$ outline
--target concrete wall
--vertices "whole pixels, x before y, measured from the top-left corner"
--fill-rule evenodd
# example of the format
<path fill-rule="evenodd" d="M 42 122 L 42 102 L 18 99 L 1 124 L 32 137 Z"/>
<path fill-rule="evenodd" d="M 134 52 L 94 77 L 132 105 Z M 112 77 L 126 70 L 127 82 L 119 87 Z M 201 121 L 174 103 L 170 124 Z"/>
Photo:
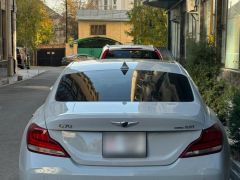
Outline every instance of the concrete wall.
<path fill-rule="evenodd" d="M 101 37 L 106 37 L 122 43 L 125 44 L 133 43 L 132 42 L 133 38 L 129 36 L 125 33 L 130 30 L 131 26 L 128 22 L 118 22 L 112 21 L 114 22 L 94 21 L 79 21 L 78 26 L 78 38 L 80 39 L 82 38 L 95 37 L 90 35 L 90 29 L 91 25 L 106 25 L 106 35 L 101 35 Z"/>
<path fill-rule="evenodd" d="M 0 0 L 1 10 L 0 15 L 2 20 L 0 22 L 1 26 L 0 35 L 1 42 L 3 42 L 0 46 L 0 80 L 14 75 L 14 63 L 16 65 L 13 60 L 16 59 L 16 4 L 15 0 Z"/>
<path fill-rule="evenodd" d="M 239 70 L 227 69 L 222 69 L 222 75 L 221 73 L 222 78 L 226 80 L 226 82 L 229 82 L 230 84 L 240 88 L 240 72 Z"/>

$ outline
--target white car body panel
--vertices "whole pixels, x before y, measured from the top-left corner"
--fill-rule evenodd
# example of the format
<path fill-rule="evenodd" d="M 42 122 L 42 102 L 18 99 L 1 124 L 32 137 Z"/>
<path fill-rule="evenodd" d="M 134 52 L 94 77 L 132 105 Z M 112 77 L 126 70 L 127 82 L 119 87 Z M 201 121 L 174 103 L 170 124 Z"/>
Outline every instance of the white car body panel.
<path fill-rule="evenodd" d="M 105 70 L 109 69 L 116 70 L 120 69 L 123 63 L 123 61 L 118 59 L 115 59 L 113 64 L 112 59 L 107 59 L 103 61 L 97 60 L 84 61 L 79 63 L 75 63 L 77 62 L 71 64 L 64 70 L 63 74 L 68 74 L 75 73 L 80 71 L 84 72 L 89 71 L 96 71 Z M 139 61 L 134 61 L 128 64 L 129 69 L 140 70 L 158 71 L 169 72 L 173 72 L 179 74 L 187 75 L 180 67 L 179 65 L 174 63 L 175 62 L 168 63 L 161 61 L 153 61 L 149 60 L 146 64 L 146 61 L 142 60 L 137 60 Z M 129 59 L 125 59 L 124 61 L 128 62 L 133 60 Z"/>
<path fill-rule="evenodd" d="M 228 180 L 228 170 L 226 161 L 221 158 L 224 156 L 225 150 L 219 153 L 213 154 L 206 157 L 197 157 L 193 158 L 179 159 L 171 165 L 167 166 L 151 166 L 129 167 L 103 166 L 90 166 L 78 165 L 69 158 L 60 158 L 42 155 L 30 152 L 25 148 L 23 148 L 23 152 L 20 156 L 20 162 L 22 166 L 20 166 L 20 180 L 66 180 L 64 179 L 73 180 L 110 180 L 114 179 L 123 180 L 157 180 L 161 179 L 168 180 Z"/>
<path fill-rule="evenodd" d="M 61 124 L 70 124 L 73 126 L 68 130 L 84 131 L 87 129 L 90 131 L 110 131 L 118 131 L 120 130 L 118 126 L 113 126 L 112 121 L 121 121 L 125 120 L 132 121 L 139 121 L 138 126 L 133 126 L 123 130 L 126 131 L 165 131 L 200 130 L 204 127 L 205 117 L 201 106 L 197 103 L 177 103 L 173 102 L 165 103 L 157 103 L 145 102 L 143 103 L 133 102 L 126 103 L 118 102 L 67 102 L 53 102 L 45 106 L 45 119 L 48 129 L 53 130 L 67 130 L 58 126 Z M 186 128 L 182 125 L 189 126 L 194 126 L 190 128 Z"/>
<path fill-rule="evenodd" d="M 144 70 L 172 72 L 188 77 L 193 93 L 194 101 L 185 103 L 173 102 L 56 102 L 55 95 L 62 75 L 83 71 L 97 71 L 111 69 L 120 69 L 123 62 L 114 60 L 114 63 L 109 61 L 87 61 L 71 64 L 65 69 L 56 82 L 43 106 L 38 109 L 29 123 L 24 133 L 21 146 L 19 159 L 20 175 L 20 180 L 33 180 L 60 179 L 76 180 L 87 179 L 91 180 L 112 179 L 126 180 L 145 179 L 153 180 L 157 179 L 172 180 L 228 180 L 229 174 L 229 150 L 226 135 L 222 126 L 214 113 L 203 103 L 198 91 L 188 74 L 180 65 L 176 63 L 136 61 L 126 60 L 129 68 L 136 70 Z M 109 131 L 114 132 L 128 131 L 132 132 L 139 131 L 147 133 L 148 151 L 148 156 L 145 158 L 103 158 L 102 153 L 102 134 Z M 47 128 L 51 137 L 59 143 L 69 154 L 72 158 L 64 158 L 45 155 L 30 152 L 27 148 L 26 136 L 28 127 L 31 123 L 35 123 L 41 127 Z M 212 126 L 214 124 L 218 124 L 221 128 L 223 133 L 224 141 L 223 149 L 217 153 L 203 156 L 188 158 L 178 158 L 191 142 L 201 137 L 201 131 Z M 138 121 L 138 125 L 123 129 L 123 128 L 112 124 L 113 121 Z"/>
<path fill-rule="evenodd" d="M 186 148 L 190 143 L 197 139 L 201 135 L 201 131 L 189 132 L 174 132 L 176 133 L 168 132 L 155 132 L 147 133 L 148 151 L 148 156 L 145 158 L 106 158 L 102 157 L 102 132 L 86 132 L 56 131 L 49 131 L 50 135 L 59 142 L 60 142 L 65 149 L 69 153 L 71 157 L 77 164 L 84 165 L 114 166 L 122 166 L 120 167 L 129 166 L 164 166 L 169 165 L 176 161 L 181 154 Z"/>

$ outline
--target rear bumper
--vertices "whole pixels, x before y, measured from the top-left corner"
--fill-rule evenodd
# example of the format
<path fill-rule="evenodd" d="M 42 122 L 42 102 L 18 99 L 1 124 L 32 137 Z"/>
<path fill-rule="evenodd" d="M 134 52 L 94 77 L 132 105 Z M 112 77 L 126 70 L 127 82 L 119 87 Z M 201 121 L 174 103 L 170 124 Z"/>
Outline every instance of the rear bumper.
<path fill-rule="evenodd" d="M 157 180 L 161 179 L 168 180 L 228 180 L 229 166 L 228 161 L 224 161 L 222 152 L 216 154 L 200 157 L 195 158 L 179 159 L 174 163 L 168 166 L 157 166 L 135 167 L 117 167 L 95 166 L 87 166 L 79 165 L 75 163 L 69 158 L 61 158 L 32 153 L 28 151 L 20 155 L 20 180 L 44 180 L 48 179 L 55 180 L 87 180 L 110 180 L 114 179 L 119 180 Z"/>

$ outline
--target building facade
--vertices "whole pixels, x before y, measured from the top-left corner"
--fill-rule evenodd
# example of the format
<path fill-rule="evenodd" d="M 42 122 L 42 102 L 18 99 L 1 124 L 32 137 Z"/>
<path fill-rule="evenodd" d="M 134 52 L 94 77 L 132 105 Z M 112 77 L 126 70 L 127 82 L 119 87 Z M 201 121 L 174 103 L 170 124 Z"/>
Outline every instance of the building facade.
<path fill-rule="evenodd" d="M 95 4 L 97 7 L 93 9 L 80 9 L 77 16 L 78 22 L 78 37 L 79 39 L 99 36 L 109 38 L 121 43 L 132 43 L 132 38 L 125 33 L 130 30 L 131 26 L 129 23 L 129 18 L 127 14 L 128 10 L 132 9 L 134 4 L 134 0 L 100 0 L 96 1 L 92 0 L 89 0 L 84 3 L 89 4 Z"/>
<path fill-rule="evenodd" d="M 132 9 L 134 4 L 134 0 L 85 0 L 84 3 L 80 3 L 79 9 L 77 14 L 78 26 L 78 40 L 83 41 L 88 41 L 96 42 L 95 45 L 90 44 L 88 49 L 90 48 L 89 52 L 84 50 L 84 53 L 98 57 L 98 55 L 101 51 L 103 45 L 116 43 L 123 44 L 129 44 L 133 42 L 133 38 L 127 34 L 132 27 L 129 22 L 130 20 L 127 14 L 128 10 Z M 82 48 L 87 49 L 88 45 L 85 44 L 84 47 L 78 43 L 71 46 L 68 43 L 66 46 L 66 56 L 69 55 L 76 54 L 74 52 L 83 53 L 83 49 L 79 50 Z"/>
<path fill-rule="evenodd" d="M 240 86 L 240 53 L 239 55 L 240 47 L 240 0 L 145 0 L 144 4 L 167 9 L 168 11 L 168 48 L 176 59 L 183 60 L 185 59 L 188 52 L 186 47 L 188 39 L 193 39 L 196 41 L 203 39 L 207 39 L 210 43 L 215 43 L 218 59 L 224 64 L 223 73 L 223 77 L 226 78 L 236 85 Z"/>
<path fill-rule="evenodd" d="M 95 9 L 104 10 L 129 10 L 133 7 L 134 1 L 135 0 L 87 0 L 83 3 L 88 5 L 88 8 L 91 7 Z"/>
<path fill-rule="evenodd" d="M 168 47 L 171 51 L 176 59 L 185 59 L 187 52 L 186 46 L 188 38 L 197 41 L 204 38 L 210 38 L 214 35 L 215 31 L 214 24 L 214 0 L 199 1 L 197 0 L 173 0 L 169 1 L 163 0 L 149 0 L 144 2 L 146 3 L 155 6 L 167 9 L 168 11 Z"/>
<path fill-rule="evenodd" d="M 16 71 L 16 64 L 17 66 L 16 59 L 16 1 L 14 0 L 1 0 L 0 3 L 0 9 L 1 7 L 0 16 L 0 84 L 5 82 L 2 81 L 7 81 L 7 77 L 9 77 L 13 76 Z"/>
<path fill-rule="evenodd" d="M 99 4 L 99 9 L 106 10 L 128 10 L 132 9 L 133 5 L 133 0 L 99 0 L 98 3 L 99 3 L 98 6 Z"/>
<path fill-rule="evenodd" d="M 84 50 L 84 53 L 94 56 L 98 57 L 99 53 L 101 53 L 102 47 L 108 42 L 122 44 L 132 44 L 133 38 L 127 34 L 132 27 L 129 21 L 130 21 L 126 10 L 112 10 L 90 9 L 82 9 L 78 11 L 77 20 L 78 18 L 78 37 L 79 41 L 88 39 L 92 41 L 96 42 L 95 45 L 89 45 L 89 47 L 94 48 L 88 51 L 90 52 Z M 75 44 L 71 47 L 68 43 L 66 46 L 66 56 L 78 53 L 83 53 L 80 49 L 84 48 L 78 44 L 79 45 Z M 83 47 L 86 48 L 87 44 Z"/>
<path fill-rule="evenodd" d="M 125 44 L 128 43 L 132 43 L 132 37 L 128 36 L 126 32 L 130 30 L 131 26 L 129 23 L 129 19 L 127 15 L 127 11 L 121 10 L 80 10 L 78 14 L 78 38 L 80 39 L 99 36 L 109 38 L 121 43 Z"/>

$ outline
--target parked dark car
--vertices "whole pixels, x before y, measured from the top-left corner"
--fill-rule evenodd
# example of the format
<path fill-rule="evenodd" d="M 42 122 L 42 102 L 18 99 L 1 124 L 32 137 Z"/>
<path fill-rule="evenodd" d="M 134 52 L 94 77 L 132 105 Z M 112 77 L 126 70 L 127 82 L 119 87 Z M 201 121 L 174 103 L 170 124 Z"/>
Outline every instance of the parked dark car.
<path fill-rule="evenodd" d="M 16 49 L 17 55 L 17 59 L 18 67 L 22 69 L 24 69 L 24 62 L 23 57 L 21 53 L 21 49 L 19 48 Z"/>
<path fill-rule="evenodd" d="M 22 47 L 17 47 L 16 51 L 17 53 L 17 57 L 18 67 L 22 69 L 26 68 L 29 69 L 30 69 L 30 56 L 26 49 Z"/>
<path fill-rule="evenodd" d="M 62 58 L 62 64 L 63 66 L 67 65 L 72 62 L 77 61 L 91 60 L 95 60 L 98 58 L 89 55 L 87 54 L 77 54 L 68 56 Z"/>

